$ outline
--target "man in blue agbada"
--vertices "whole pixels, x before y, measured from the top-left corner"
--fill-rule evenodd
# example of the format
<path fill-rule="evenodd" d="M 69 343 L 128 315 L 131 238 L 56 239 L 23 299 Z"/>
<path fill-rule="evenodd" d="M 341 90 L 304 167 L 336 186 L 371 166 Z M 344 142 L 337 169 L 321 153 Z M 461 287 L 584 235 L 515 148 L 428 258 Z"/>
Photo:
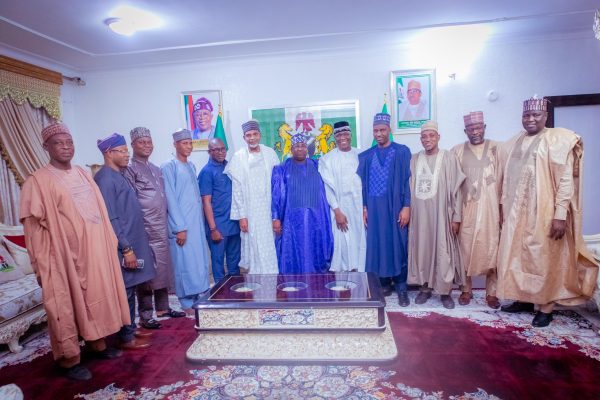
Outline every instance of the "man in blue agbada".
<path fill-rule="evenodd" d="M 123 326 L 119 333 L 122 349 L 142 349 L 148 347 L 148 343 L 137 340 L 134 336 L 142 336 L 143 332 L 136 332 L 135 315 L 135 295 L 137 286 L 154 278 L 156 273 L 154 267 L 155 261 L 144 226 L 143 213 L 135 191 L 131 184 L 123 175 L 123 170 L 127 167 L 129 160 L 129 153 L 125 139 L 122 135 L 115 133 L 108 137 L 97 141 L 97 145 L 104 157 L 104 166 L 95 174 L 94 179 L 100 190 L 105 202 L 109 218 L 118 241 L 118 253 L 129 306 L 131 325 Z"/>
<path fill-rule="evenodd" d="M 287 160 L 281 165 L 273 167 L 272 180 L 272 209 L 273 229 L 276 234 L 276 247 L 280 274 L 294 274 L 323 273 L 328 270 L 333 250 L 333 244 L 329 208 L 326 197 L 323 181 L 318 171 L 317 161 L 307 158 L 308 151 L 304 135 L 298 134 L 292 137 L 292 158 Z"/>
<path fill-rule="evenodd" d="M 192 306 L 202 293 L 209 289 L 208 268 L 208 261 L 201 197 L 197 181 L 195 166 L 187 160 L 192 151 L 192 133 L 186 129 L 182 129 L 172 134 L 176 153 L 175 158 L 161 166 L 165 187 L 168 209 L 169 238 L 171 253 L 173 259 L 175 287 L 177 296 L 184 311 L 192 313 Z"/>
<path fill-rule="evenodd" d="M 363 216 L 367 232 L 366 271 L 375 273 L 379 277 L 386 295 L 391 294 L 392 281 L 398 294 L 400 305 L 405 307 L 409 305 L 407 290 L 407 260 L 408 226 L 410 218 L 410 164 L 411 154 L 408 147 L 390 141 L 390 114 L 379 113 L 375 115 L 373 123 L 373 135 L 377 145 L 359 154 L 359 163 L 357 174 L 361 177 L 363 194 Z"/>

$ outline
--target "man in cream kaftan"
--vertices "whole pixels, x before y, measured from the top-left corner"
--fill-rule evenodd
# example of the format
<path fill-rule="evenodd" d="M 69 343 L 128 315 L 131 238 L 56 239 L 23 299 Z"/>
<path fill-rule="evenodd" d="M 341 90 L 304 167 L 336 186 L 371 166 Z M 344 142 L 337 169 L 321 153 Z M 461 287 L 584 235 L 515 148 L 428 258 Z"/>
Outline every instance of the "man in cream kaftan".
<path fill-rule="evenodd" d="M 437 123 L 429 121 L 421 127 L 421 141 L 425 150 L 413 155 L 411 162 L 411 214 L 409 234 L 409 262 L 408 283 L 421 285 L 421 289 L 415 300 L 415 304 L 424 304 L 431 296 L 433 291 L 441 295 L 442 304 L 446 308 L 454 308 L 454 302 L 450 295 L 453 284 L 464 285 L 465 273 L 461 260 L 458 238 L 461 219 L 461 196 L 460 187 L 465 177 L 456 158 L 453 153 L 438 148 L 439 136 Z"/>
<path fill-rule="evenodd" d="M 505 312 L 533 311 L 533 303 L 541 305 L 532 322 L 533 327 L 547 326 L 552 320 L 552 311 L 555 303 L 570 305 L 582 304 L 592 296 L 598 273 L 598 266 L 584 244 L 581 232 L 581 178 L 583 149 L 580 137 L 573 132 L 562 128 L 546 128 L 547 112 L 547 100 L 532 98 L 524 102 L 522 121 L 525 131 L 520 133 L 507 144 L 508 156 L 504 174 L 502 197 L 503 223 L 498 256 L 498 298 L 518 300 L 511 305 L 502 307 Z"/>
<path fill-rule="evenodd" d="M 274 150 L 266 146 L 260 144 L 260 128 L 258 122 L 252 120 L 242 125 L 245 140 L 248 146 L 236 152 L 224 171 L 232 181 L 232 202 L 230 219 L 239 221 L 241 233 L 241 255 L 240 266 L 247 269 L 249 274 L 278 274 L 278 268 L 271 214 L 271 179 L 273 167 L 279 164 L 279 160 Z"/>

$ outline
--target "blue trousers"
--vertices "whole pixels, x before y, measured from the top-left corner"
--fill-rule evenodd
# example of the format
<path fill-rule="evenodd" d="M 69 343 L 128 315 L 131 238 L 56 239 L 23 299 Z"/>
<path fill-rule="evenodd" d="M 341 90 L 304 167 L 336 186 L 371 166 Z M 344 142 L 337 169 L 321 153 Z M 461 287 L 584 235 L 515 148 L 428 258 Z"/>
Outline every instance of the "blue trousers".
<path fill-rule="evenodd" d="M 126 293 L 128 302 L 129 310 L 131 321 L 131 325 L 124 325 L 120 330 L 118 334 L 119 339 L 124 343 L 130 342 L 134 339 L 134 335 L 136 328 L 135 318 L 136 316 L 135 309 L 136 295 L 135 297 L 136 290 L 136 286 L 126 288 Z"/>
<path fill-rule="evenodd" d="M 207 241 L 210 249 L 211 255 L 212 272 L 215 283 L 217 283 L 226 275 L 224 263 L 226 256 L 227 264 L 227 273 L 231 275 L 240 275 L 239 265 L 241 254 L 241 239 L 239 234 L 229 236 L 224 236 L 222 240 L 218 243 L 213 242 L 210 238 L 210 236 L 207 236 Z"/>

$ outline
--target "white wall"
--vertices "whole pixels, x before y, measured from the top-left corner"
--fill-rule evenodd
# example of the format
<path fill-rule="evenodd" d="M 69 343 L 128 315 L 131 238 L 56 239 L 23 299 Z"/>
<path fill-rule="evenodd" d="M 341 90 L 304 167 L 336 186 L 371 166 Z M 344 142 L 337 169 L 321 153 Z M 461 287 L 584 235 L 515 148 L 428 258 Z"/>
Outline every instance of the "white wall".
<path fill-rule="evenodd" d="M 239 125 L 250 117 L 247 109 L 283 105 L 300 105 L 339 100 L 358 99 L 360 108 L 361 147 L 365 148 L 371 144 L 371 123 L 373 114 L 381 109 L 384 93 L 389 93 L 390 70 L 435 67 L 440 71 L 448 71 L 449 55 L 437 60 L 435 65 L 424 65 L 406 46 L 396 48 L 373 48 L 331 53 L 319 52 L 195 63 L 87 73 L 82 76 L 87 82 L 86 87 L 72 87 L 72 98 L 64 98 L 72 108 L 72 115 L 66 106 L 65 120 L 71 124 L 77 140 L 76 163 L 83 164 L 101 162 L 101 157 L 95 146 L 96 139 L 118 131 L 126 136 L 133 126 L 144 125 L 152 130 L 155 143 L 154 161 L 159 164 L 171 158 L 172 148 L 170 133 L 183 125 L 180 103 L 180 91 L 219 89 L 223 91 L 225 126 L 230 144 L 235 150 L 243 145 Z M 503 140 L 515 134 L 520 128 L 521 101 L 534 94 L 555 95 L 600 92 L 600 42 L 590 35 L 556 38 L 488 43 L 473 63 L 470 75 L 459 73 L 454 81 L 438 72 L 437 104 L 442 146 L 447 148 L 464 140 L 462 115 L 473 110 L 484 110 L 488 129 L 488 137 Z M 418 135 L 400 135 L 395 140 L 408 144 L 412 151 L 420 150 Z M 492 88 L 501 95 L 496 102 L 489 102 L 485 96 Z M 203 165 L 206 159 L 206 152 L 195 152 L 193 160 Z"/>

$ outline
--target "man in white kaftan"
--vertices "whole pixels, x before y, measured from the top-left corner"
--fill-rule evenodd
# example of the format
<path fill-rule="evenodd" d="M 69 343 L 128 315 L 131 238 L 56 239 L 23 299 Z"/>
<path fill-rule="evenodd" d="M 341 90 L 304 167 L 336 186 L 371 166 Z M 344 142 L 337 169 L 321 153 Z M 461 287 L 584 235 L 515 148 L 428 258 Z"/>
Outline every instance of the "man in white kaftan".
<path fill-rule="evenodd" d="M 279 164 L 279 160 L 274 150 L 266 146 L 260 144 L 261 132 L 257 121 L 252 120 L 243 124 L 244 139 L 248 146 L 236 152 L 224 171 L 232 180 L 232 201 L 230 219 L 239 221 L 241 233 L 241 254 L 240 267 L 246 268 L 249 274 L 278 274 L 278 268 L 271 214 L 271 177 L 273 167 Z"/>
<path fill-rule="evenodd" d="M 319 160 L 319 171 L 325 184 L 326 196 L 331 209 L 331 216 L 336 225 L 333 229 L 334 249 L 330 271 L 346 271 L 355 270 L 361 272 L 365 272 L 366 244 L 366 238 L 364 225 L 362 217 L 362 183 L 360 178 L 356 173 L 358 166 L 358 151 L 351 147 L 351 131 L 348 122 L 344 121 L 334 123 L 334 136 L 336 144 L 336 148 L 328 153 Z"/>

